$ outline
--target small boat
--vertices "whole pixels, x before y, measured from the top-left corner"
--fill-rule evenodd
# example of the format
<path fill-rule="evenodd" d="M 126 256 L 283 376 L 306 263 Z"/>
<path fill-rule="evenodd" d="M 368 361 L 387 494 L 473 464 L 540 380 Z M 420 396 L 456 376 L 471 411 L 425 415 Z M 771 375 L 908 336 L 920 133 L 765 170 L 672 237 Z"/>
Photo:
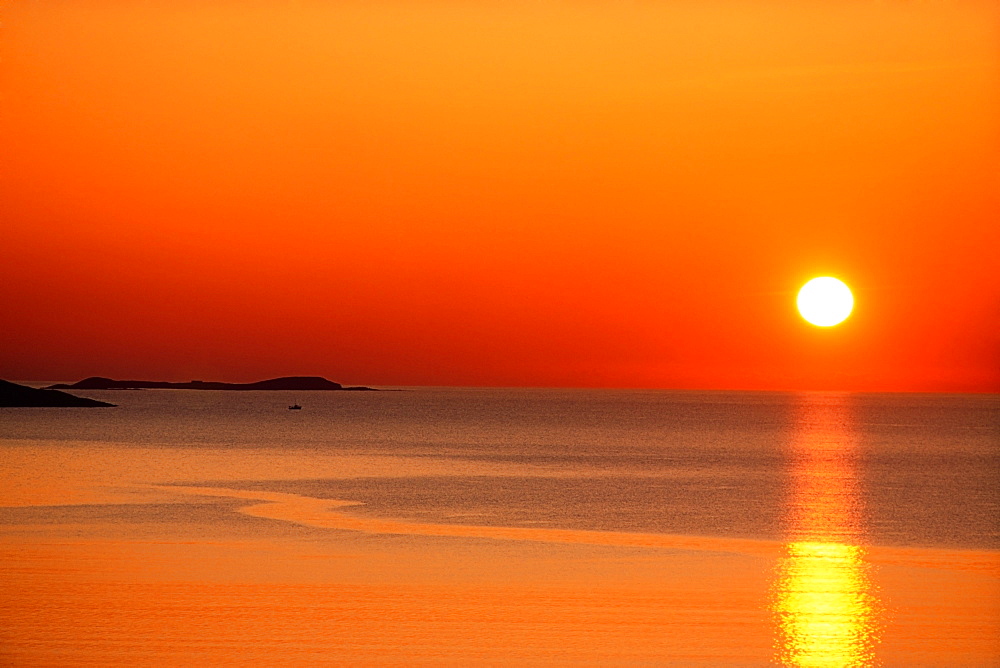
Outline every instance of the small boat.
<path fill-rule="evenodd" d="M 293 404 L 293 405 L 288 406 L 288 410 L 301 410 L 302 406 L 297 404 Z"/>

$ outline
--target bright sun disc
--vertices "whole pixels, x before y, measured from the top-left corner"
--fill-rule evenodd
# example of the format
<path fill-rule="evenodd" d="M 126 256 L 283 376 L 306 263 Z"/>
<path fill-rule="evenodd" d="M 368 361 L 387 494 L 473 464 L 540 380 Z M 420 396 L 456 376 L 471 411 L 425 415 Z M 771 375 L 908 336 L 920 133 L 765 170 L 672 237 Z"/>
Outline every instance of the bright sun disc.
<path fill-rule="evenodd" d="M 811 280 L 804 285 L 798 293 L 797 302 L 798 309 L 803 318 L 815 326 L 828 327 L 841 323 L 849 316 L 853 308 L 854 301 L 852 293 L 846 284 L 838 279 L 831 277 L 819 277 Z"/>

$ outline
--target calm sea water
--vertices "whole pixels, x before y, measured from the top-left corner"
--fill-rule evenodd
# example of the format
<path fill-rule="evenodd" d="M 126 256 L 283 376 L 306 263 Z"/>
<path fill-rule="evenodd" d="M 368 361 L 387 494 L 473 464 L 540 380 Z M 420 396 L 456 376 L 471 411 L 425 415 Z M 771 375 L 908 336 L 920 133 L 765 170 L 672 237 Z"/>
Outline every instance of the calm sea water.
<path fill-rule="evenodd" d="M 343 477 L 283 475 L 224 482 L 226 486 L 363 502 L 357 513 L 441 523 L 577 529 L 782 540 L 803 539 L 820 530 L 798 521 L 797 506 L 826 503 L 837 517 L 811 538 L 866 545 L 1000 549 L 1000 398 L 996 395 L 955 395 L 407 388 L 402 391 L 359 393 L 224 392 L 160 390 L 79 393 L 120 404 L 115 409 L 5 409 L 0 419 L 0 447 L 9 454 L 28 446 L 111 448 L 125 454 L 159 448 L 223 451 L 235 463 L 245 459 L 345 454 L 423 460 L 433 465 L 410 474 L 374 464 Z M 195 467 L 173 470 L 167 483 L 210 485 L 221 483 L 213 472 Z M 301 411 L 286 410 L 295 401 L 305 406 Z"/>
<path fill-rule="evenodd" d="M 407 388 L 403 391 L 283 393 L 148 390 L 86 393 L 120 405 L 110 409 L 3 409 L 0 413 L 0 665 L 411 665 L 415 664 L 908 666 L 995 665 L 1000 659 L 1000 423 L 1000 396 Z"/>

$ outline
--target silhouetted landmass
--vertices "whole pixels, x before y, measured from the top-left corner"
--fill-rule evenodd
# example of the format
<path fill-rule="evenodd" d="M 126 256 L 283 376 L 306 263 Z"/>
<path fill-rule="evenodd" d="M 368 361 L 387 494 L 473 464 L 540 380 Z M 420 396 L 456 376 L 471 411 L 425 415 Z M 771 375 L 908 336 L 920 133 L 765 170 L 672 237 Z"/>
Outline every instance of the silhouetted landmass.
<path fill-rule="evenodd" d="M 0 407 L 114 407 L 114 404 L 76 396 L 53 389 L 38 389 L 6 381 L 0 379 Z"/>
<path fill-rule="evenodd" d="M 282 390 L 305 391 L 377 391 L 368 387 L 345 387 L 340 384 L 321 377 L 284 377 L 249 383 L 208 382 L 197 380 L 186 382 L 174 382 L 131 380 L 116 380 L 100 377 L 91 377 L 72 384 L 57 384 L 45 389 L 115 390 L 134 389 L 183 389 L 206 390 L 236 390 L 241 391 L 254 390 L 275 391 Z"/>

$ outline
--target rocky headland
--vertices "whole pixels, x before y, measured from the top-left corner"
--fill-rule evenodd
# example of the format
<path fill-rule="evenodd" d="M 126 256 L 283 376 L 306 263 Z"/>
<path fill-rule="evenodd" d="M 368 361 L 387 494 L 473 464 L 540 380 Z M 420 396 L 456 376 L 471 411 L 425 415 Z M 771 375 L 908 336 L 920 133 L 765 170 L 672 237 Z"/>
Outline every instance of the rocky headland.
<path fill-rule="evenodd" d="M 110 403 L 76 396 L 54 389 L 38 389 L 6 381 L 0 379 L 0 407 L 112 407 L 116 406 Z"/>

